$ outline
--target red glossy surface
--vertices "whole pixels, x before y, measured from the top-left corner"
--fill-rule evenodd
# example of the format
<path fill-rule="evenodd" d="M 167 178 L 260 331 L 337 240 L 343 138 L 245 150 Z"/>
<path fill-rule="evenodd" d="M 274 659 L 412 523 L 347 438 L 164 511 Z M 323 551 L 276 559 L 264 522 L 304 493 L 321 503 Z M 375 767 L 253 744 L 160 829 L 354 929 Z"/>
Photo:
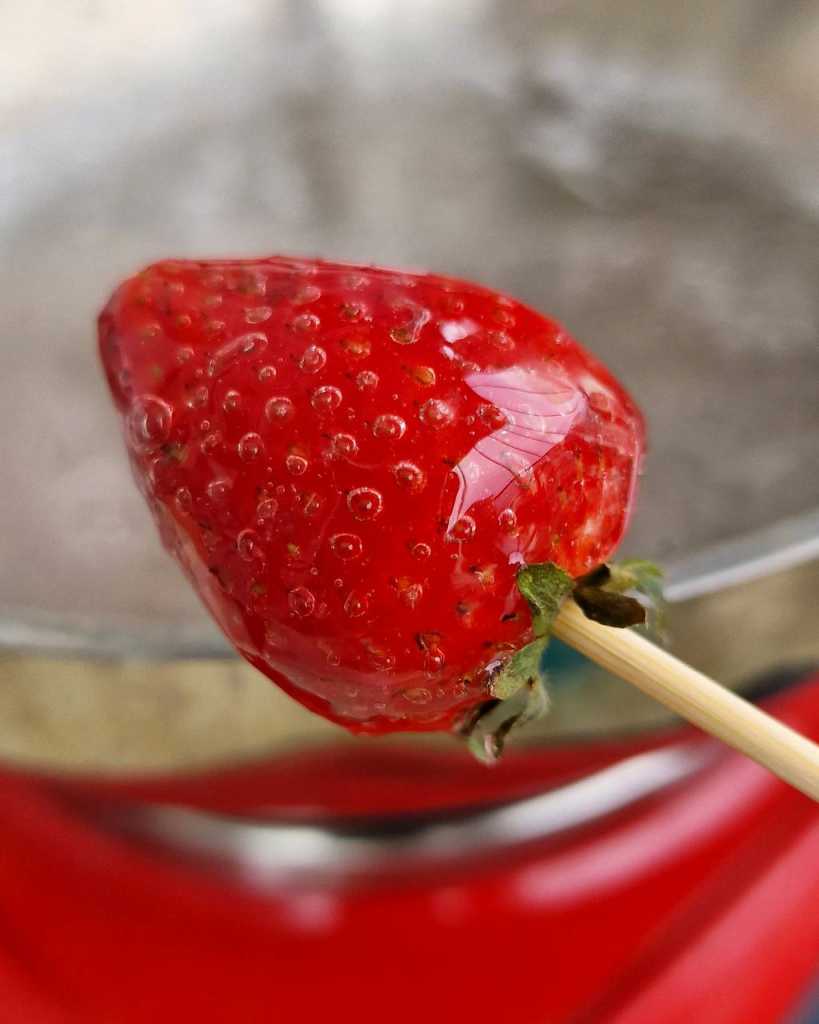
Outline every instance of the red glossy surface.
<path fill-rule="evenodd" d="M 329 817 L 351 817 L 375 814 L 423 814 L 456 808 L 471 808 L 529 796 L 615 763 L 623 757 L 676 741 L 683 735 L 679 730 L 670 730 L 664 736 L 537 749 L 523 747 L 510 750 L 489 771 L 460 746 L 453 743 L 450 750 L 420 750 L 412 747 L 370 748 L 331 747 L 296 751 L 268 764 L 241 766 L 183 779 L 85 783 L 81 793 L 96 802 L 116 802 L 124 798 L 159 803 L 177 803 L 220 812 L 253 814 L 257 812 L 287 820 L 304 815 L 304 808 Z"/>
<path fill-rule="evenodd" d="M 139 482 L 161 530 L 224 631 L 246 658 L 313 710 L 360 731 L 446 729 L 457 714 L 487 698 L 490 674 L 530 637 L 528 610 L 514 583 L 521 564 L 554 561 L 576 576 L 609 557 L 623 534 L 631 508 L 643 441 L 643 424 L 636 406 L 610 374 L 555 323 L 514 300 L 463 281 L 275 257 L 261 262 L 160 263 L 121 285 L 100 317 L 100 348 L 113 395 L 125 421 L 128 450 Z"/>
<path fill-rule="evenodd" d="M 590 827 L 520 849 L 513 855 L 344 885 L 274 885 L 264 889 L 96 831 L 88 817 L 74 813 L 76 795 L 33 780 L 6 777 L 0 786 L 0 1003 L 3 1024 L 129 1024 L 283 1020 L 357 1022 L 488 1019 L 533 1024 L 678 1024 L 780 1024 L 813 979 L 819 962 L 819 815 L 816 805 L 738 755 L 723 750 L 710 768 L 674 789 Z M 819 738 L 819 681 L 817 677 L 768 704 L 770 710 L 808 735 Z M 228 784 L 216 802 L 227 806 Z"/>

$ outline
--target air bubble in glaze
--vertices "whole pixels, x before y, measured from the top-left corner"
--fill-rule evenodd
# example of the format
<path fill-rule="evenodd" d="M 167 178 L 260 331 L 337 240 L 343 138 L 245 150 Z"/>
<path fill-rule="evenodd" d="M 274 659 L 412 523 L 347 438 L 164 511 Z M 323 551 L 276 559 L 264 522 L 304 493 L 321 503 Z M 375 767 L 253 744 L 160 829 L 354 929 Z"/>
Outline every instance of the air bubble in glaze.
<path fill-rule="evenodd" d="M 288 325 L 291 330 L 301 333 L 311 333 L 317 331 L 320 325 L 320 320 L 318 316 L 308 313 L 302 313 L 293 318 Z"/>
<path fill-rule="evenodd" d="M 325 385 L 316 389 L 311 396 L 311 404 L 316 411 L 325 414 L 331 413 L 341 404 L 342 396 L 340 389 L 331 385 Z"/>
<path fill-rule="evenodd" d="M 369 607 L 369 602 L 367 596 L 352 591 L 348 595 L 344 602 L 344 610 L 347 615 L 352 618 L 357 618 L 363 616 L 367 611 Z"/>
<path fill-rule="evenodd" d="M 399 485 L 411 493 L 417 493 L 424 489 L 426 482 L 426 476 L 422 469 L 415 464 L 409 461 L 401 461 L 394 466 L 393 471 L 396 480 Z"/>
<path fill-rule="evenodd" d="M 237 410 L 241 403 L 241 396 L 240 392 L 234 389 L 230 389 L 224 394 L 222 401 L 222 407 L 225 412 L 229 413 Z"/>
<path fill-rule="evenodd" d="M 350 491 L 347 496 L 347 504 L 350 511 L 355 518 L 361 521 L 367 521 L 375 519 L 383 509 L 383 498 L 379 492 L 369 487 L 359 487 Z"/>
<path fill-rule="evenodd" d="M 392 340 L 396 343 L 402 345 L 410 345 L 416 343 L 420 338 L 422 330 L 430 318 L 430 312 L 426 309 L 412 304 L 404 304 L 401 311 L 405 314 L 406 322 L 391 329 L 389 333 Z"/>
<path fill-rule="evenodd" d="M 296 587 L 288 593 L 288 606 L 292 614 L 298 617 L 305 618 L 313 614 L 316 604 L 316 599 L 314 594 L 308 589 L 304 587 Z"/>
<path fill-rule="evenodd" d="M 329 543 L 332 553 L 341 560 L 346 561 L 351 561 L 361 556 L 363 549 L 363 544 L 361 539 L 357 534 L 349 533 L 338 533 L 331 537 Z"/>
<path fill-rule="evenodd" d="M 333 453 L 341 457 L 349 457 L 355 454 L 358 449 L 358 444 L 356 439 L 353 435 L 345 433 L 338 433 L 332 438 Z"/>
<path fill-rule="evenodd" d="M 475 521 L 470 515 L 464 515 L 455 522 L 450 531 L 450 536 L 455 539 L 461 541 L 471 540 L 475 535 L 477 530 L 477 526 Z"/>
<path fill-rule="evenodd" d="M 499 430 L 507 424 L 507 418 L 503 411 L 496 405 L 489 403 L 482 403 L 477 410 L 477 414 L 481 421 L 493 430 Z"/>
<path fill-rule="evenodd" d="M 398 440 L 403 436 L 406 430 L 406 423 L 401 417 L 393 414 L 383 414 L 376 417 L 372 426 L 372 432 L 374 436 L 382 439 L 393 440 Z"/>
<path fill-rule="evenodd" d="M 419 561 L 428 559 L 431 555 L 432 551 L 430 545 L 424 542 L 418 542 L 413 544 L 410 550 L 412 557 Z"/>
<path fill-rule="evenodd" d="M 317 345 L 311 345 L 303 352 L 299 362 L 299 367 L 304 373 L 313 374 L 320 372 L 325 366 L 327 362 L 327 355 L 325 350 L 321 347 Z"/>
<path fill-rule="evenodd" d="M 293 402 L 288 397 L 282 396 L 277 396 L 270 399 L 265 406 L 265 414 L 267 419 L 272 425 L 279 426 L 283 426 L 291 422 L 295 415 L 295 408 Z"/>
<path fill-rule="evenodd" d="M 173 412 L 171 405 L 156 396 L 144 395 L 135 399 L 128 416 L 128 434 L 131 445 L 139 452 L 146 453 L 155 450 L 167 441 L 170 434 Z"/>
<path fill-rule="evenodd" d="M 438 429 L 448 426 L 454 421 L 455 415 L 451 407 L 444 401 L 440 399 L 430 399 L 422 405 L 419 415 L 423 423 L 433 428 Z"/>
<path fill-rule="evenodd" d="M 210 481 L 206 487 L 206 494 L 214 503 L 222 503 L 226 501 L 231 489 L 230 481 L 221 478 Z"/>
<path fill-rule="evenodd" d="M 309 464 L 307 459 L 303 456 L 296 453 L 290 453 L 285 459 L 285 466 L 288 472 L 295 476 L 301 476 L 307 471 Z"/>
<path fill-rule="evenodd" d="M 249 432 L 242 437 L 238 443 L 237 447 L 238 453 L 241 459 L 246 462 L 254 461 L 264 454 L 265 448 L 263 438 L 257 433 L 253 432 Z"/>
<path fill-rule="evenodd" d="M 498 523 L 502 530 L 510 534 L 516 532 L 517 528 L 517 516 L 513 509 L 509 508 L 505 508 L 498 514 Z"/>
<path fill-rule="evenodd" d="M 236 544 L 239 555 L 244 561 L 251 562 L 261 557 L 262 553 L 259 535 L 252 529 L 249 528 L 242 531 L 238 534 Z"/>
<path fill-rule="evenodd" d="M 272 528 L 278 512 L 278 502 L 273 498 L 265 498 L 257 504 L 256 513 L 256 523 L 257 527 L 266 531 Z"/>

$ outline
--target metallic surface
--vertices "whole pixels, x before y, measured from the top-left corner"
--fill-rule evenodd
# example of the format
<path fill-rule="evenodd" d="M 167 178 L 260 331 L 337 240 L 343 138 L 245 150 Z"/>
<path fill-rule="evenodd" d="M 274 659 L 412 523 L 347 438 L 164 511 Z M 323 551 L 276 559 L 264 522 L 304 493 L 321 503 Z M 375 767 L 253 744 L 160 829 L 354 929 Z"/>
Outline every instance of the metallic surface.
<path fill-rule="evenodd" d="M 581 826 L 592 825 L 640 800 L 687 780 L 713 760 L 714 749 L 688 745 L 650 752 L 623 760 L 606 769 L 540 795 L 445 822 L 425 822 L 389 837 L 365 826 L 342 833 L 326 826 L 239 821 L 203 812 L 163 806 L 131 806 L 125 811 L 99 815 L 97 821 L 105 827 L 160 843 L 239 872 L 246 881 L 263 884 L 294 876 L 330 878 L 364 873 L 369 881 L 378 869 L 394 871 L 425 864 L 439 866 L 476 855 L 499 856 L 515 845 L 561 835 Z"/>

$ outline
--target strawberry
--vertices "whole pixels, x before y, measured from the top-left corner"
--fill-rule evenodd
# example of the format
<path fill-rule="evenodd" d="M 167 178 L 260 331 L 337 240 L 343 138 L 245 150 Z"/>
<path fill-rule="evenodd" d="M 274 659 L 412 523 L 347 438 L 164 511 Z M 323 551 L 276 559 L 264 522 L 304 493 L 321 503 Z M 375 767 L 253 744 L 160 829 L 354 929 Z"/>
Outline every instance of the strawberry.
<path fill-rule="evenodd" d="M 449 729 L 495 695 L 491 680 L 532 635 L 532 619 L 517 580 L 522 566 L 553 562 L 573 578 L 587 573 L 610 555 L 623 535 L 633 501 L 645 431 L 638 408 L 609 372 L 555 323 L 505 295 L 446 277 L 280 257 L 251 261 L 161 262 L 126 281 L 116 290 L 99 318 L 100 349 L 111 392 L 124 421 L 126 445 L 136 477 L 164 538 L 226 635 L 244 657 L 305 706 L 357 732 Z"/>

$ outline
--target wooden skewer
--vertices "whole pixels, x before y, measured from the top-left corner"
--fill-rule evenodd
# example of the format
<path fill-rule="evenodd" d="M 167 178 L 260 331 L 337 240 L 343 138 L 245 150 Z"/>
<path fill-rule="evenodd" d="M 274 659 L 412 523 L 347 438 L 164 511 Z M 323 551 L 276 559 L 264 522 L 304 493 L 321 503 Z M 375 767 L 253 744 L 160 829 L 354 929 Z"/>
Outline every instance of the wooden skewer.
<path fill-rule="evenodd" d="M 553 634 L 607 670 L 635 686 L 687 720 L 745 754 L 812 799 L 819 801 L 819 746 L 745 700 L 631 630 L 607 627 L 588 619 L 573 600 L 568 599 L 553 623 Z"/>

